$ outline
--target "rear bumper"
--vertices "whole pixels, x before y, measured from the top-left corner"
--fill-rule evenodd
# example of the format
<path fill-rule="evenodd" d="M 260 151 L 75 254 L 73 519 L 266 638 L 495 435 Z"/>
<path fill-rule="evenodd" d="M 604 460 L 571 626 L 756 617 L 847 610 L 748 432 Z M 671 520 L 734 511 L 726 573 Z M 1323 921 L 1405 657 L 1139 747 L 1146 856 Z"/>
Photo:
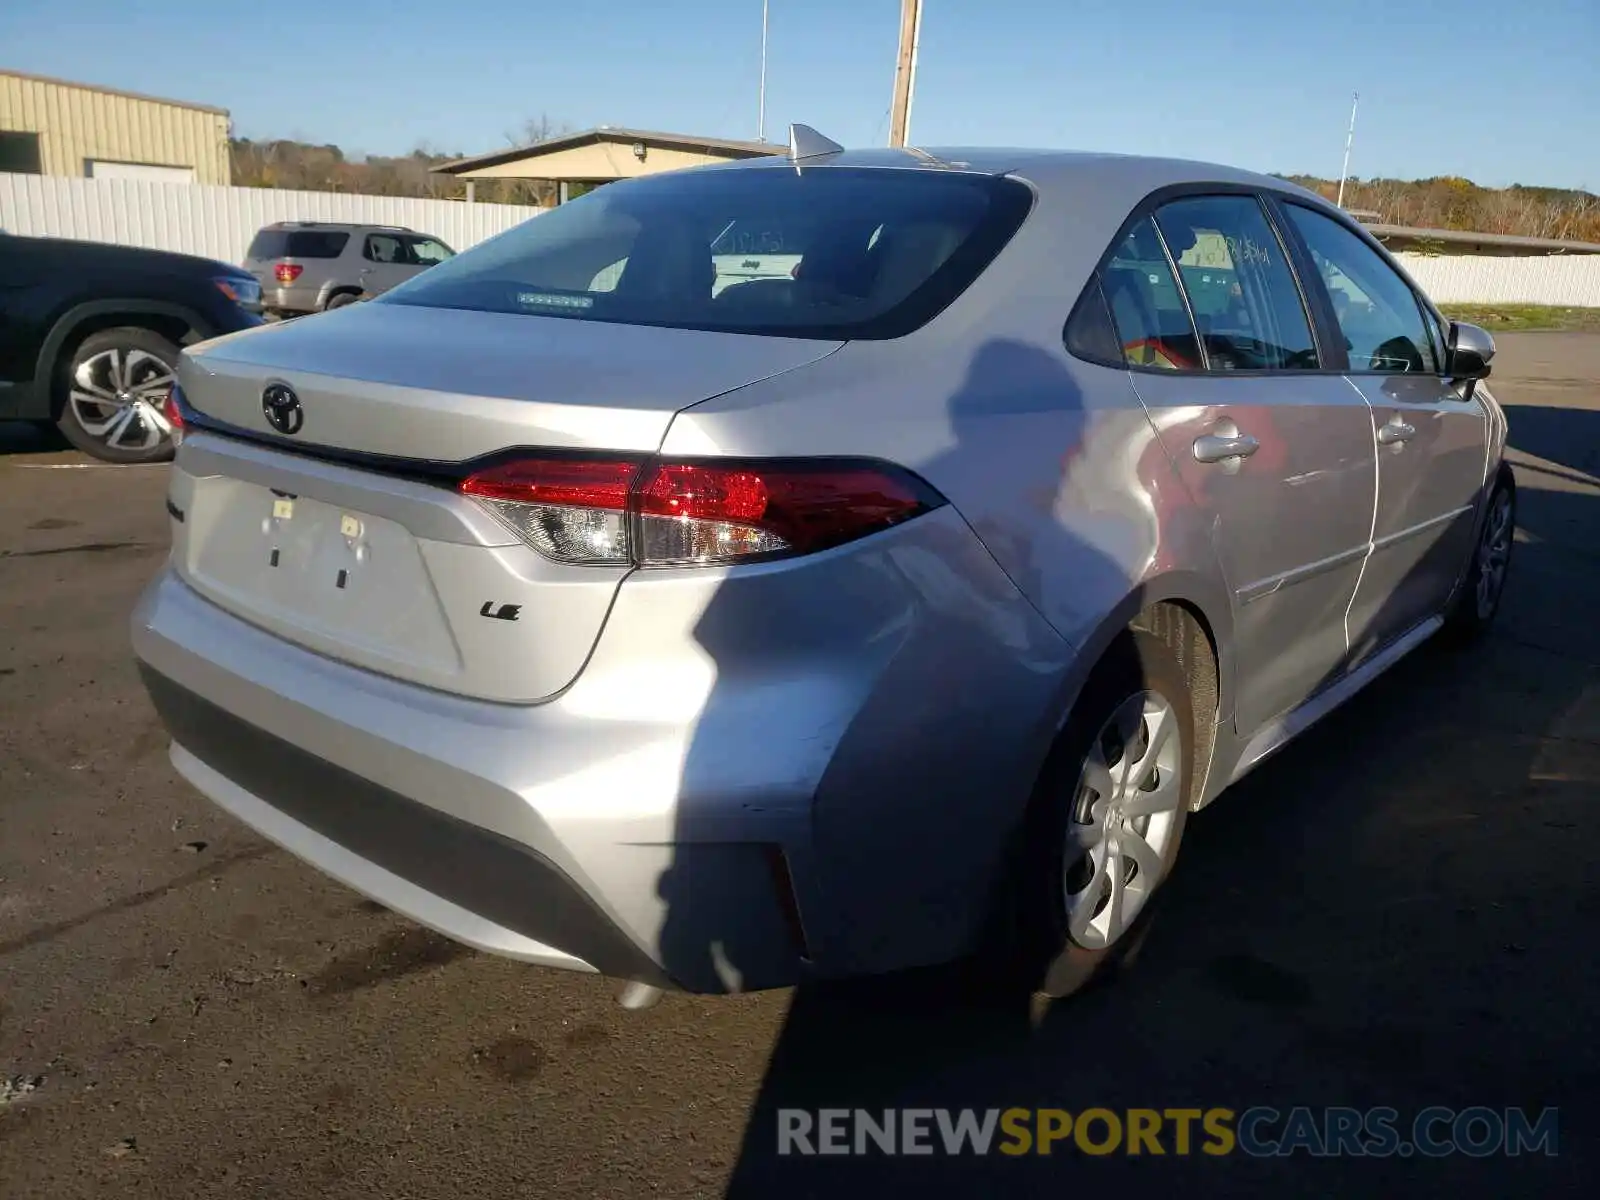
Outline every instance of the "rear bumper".
<path fill-rule="evenodd" d="M 173 764 L 203 793 L 275 842 L 364 894 L 461 942 L 513 958 L 707 992 L 749 990 L 942 961 L 965 951 L 987 906 L 997 860 L 1052 733 L 1072 653 L 1016 591 L 954 511 L 945 509 L 860 544 L 806 560 L 726 573 L 670 572 L 623 586 L 586 669 L 560 697 L 537 705 L 496 704 L 445 694 L 364 671 L 289 644 L 221 610 L 164 570 L 133 614 L 133 643 L 152 697 L 174 737 Z"/>
<path fill-rule="evenodd" d="M 469 701 L 386 679 L 284 643 L 213 606 L 168 571 L 149 588 L 134 616 L 134 648 L 151 697 L 173 736 L 172 762 L 206 796 L 282 847 L 378 902 L 467 945 L 523 961 L 705 991 L 783 986 L 800 978 L 805 966 L 774 882 L 769 849 L 784 839 L 777 822 L 729 821 L 702 847 L 674 848 L 672 819 L 678 783 L 670 730 L 600 728 L 555 704 L 523 707 Z M 719 974 L 712 957 L 673 951 L 672 944 L 708 946 L 717 939 L 739 942 L 739 971 Z M 697 855 L 705 894 L 674 904 L 668 880 Z M 715 914 L 715 930 L 695 930 L 696 915 Z"/>
<path fill-rule="evenodd" d="M 318 311 L 320 292 L 319 288 L 267 286 L 263 288 L 262 305 L 263 309 L 270 312 L 297 314 L 308 314 Z"/>
<path fill-rule="evenodd" d="M 527 961 L 654 982 L 662 981 L 659 969 L 561 869 L 534 850 L 377 785 L 248 724 L 145 665 L 140 670 L 155 707 L 174 738 L 173 761 L 183 775 L 233 815 L 331 875 L 478 948 Z"/>

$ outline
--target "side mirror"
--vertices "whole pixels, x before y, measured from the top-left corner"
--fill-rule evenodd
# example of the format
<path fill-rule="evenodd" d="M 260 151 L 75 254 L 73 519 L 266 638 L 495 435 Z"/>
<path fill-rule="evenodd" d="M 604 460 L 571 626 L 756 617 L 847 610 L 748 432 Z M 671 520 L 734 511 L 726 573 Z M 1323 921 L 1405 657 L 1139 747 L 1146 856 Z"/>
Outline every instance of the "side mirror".
<path fill-rule="evenodd" d="M 1492 336 L 1481 327 L 1463 322 L 1452 322 L 1450 327 L 1447 372 L 1453 379 L 1473 381 L 1485 378 L 1490 374 L 1490 363 L 1495 353 L 1495 345 Z"/>

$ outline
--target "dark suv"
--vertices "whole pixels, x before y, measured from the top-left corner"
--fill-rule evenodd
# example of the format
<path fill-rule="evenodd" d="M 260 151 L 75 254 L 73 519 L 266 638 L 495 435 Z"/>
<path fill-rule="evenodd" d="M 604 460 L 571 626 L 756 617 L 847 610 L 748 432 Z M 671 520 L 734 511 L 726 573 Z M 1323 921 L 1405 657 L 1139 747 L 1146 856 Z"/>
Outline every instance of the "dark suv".
<path fill-rule="evenodd" d="M 54 422 L 71 443 L 96 457 L 113 462 L 144 462 L 170 457 L 173 448 L 163 404 L 183 346 L 260 324 L 260 288 L 253 276 L 237 267 L 199 257 L 99 243 L 0 234 L 0 418 Z"/>

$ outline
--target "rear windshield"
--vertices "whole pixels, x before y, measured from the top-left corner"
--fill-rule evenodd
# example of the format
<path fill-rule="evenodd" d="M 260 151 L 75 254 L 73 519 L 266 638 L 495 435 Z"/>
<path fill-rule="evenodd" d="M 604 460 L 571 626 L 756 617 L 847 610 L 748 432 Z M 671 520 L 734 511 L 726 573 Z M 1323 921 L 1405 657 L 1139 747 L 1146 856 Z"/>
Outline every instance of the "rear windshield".
<path fill-rule="evenodd" d="M 315 259 L 339 258 L 351 234 L 341 231 L 276 230 L 265 229 L 258 232 L 250 246 L 246 256 L 253 259 L 290 258 Z"/>
<path fill-rule="evenodd" d="M 434 268 L 384 295 L 381 302 L 681 328 L 835 339 L 897 337 L 927 322 L 970 285 L 1014 233 L 1031 205 L 1031 191 L 1017 181 L 973 174 L 909 170 L 815 167 L 803 170 L 765 168 L 674 173 L 605 186 Z"/>

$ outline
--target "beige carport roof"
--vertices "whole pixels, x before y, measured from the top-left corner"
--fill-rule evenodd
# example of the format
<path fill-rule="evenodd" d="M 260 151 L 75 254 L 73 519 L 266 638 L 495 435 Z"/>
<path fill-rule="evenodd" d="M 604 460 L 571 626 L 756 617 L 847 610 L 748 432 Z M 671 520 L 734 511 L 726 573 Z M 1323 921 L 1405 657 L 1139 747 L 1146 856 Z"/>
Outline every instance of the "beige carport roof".
<path fill-rule="evenodd" d="M 733 140 L 621 128 L 603 127 L 545 140 L 526 147 L 505 150 L 439 165 L 433 171 L 466 179 L 522 179 L 597 184 L 689 167 L 787 152 L 785 146 L 762 142 Z"/>

